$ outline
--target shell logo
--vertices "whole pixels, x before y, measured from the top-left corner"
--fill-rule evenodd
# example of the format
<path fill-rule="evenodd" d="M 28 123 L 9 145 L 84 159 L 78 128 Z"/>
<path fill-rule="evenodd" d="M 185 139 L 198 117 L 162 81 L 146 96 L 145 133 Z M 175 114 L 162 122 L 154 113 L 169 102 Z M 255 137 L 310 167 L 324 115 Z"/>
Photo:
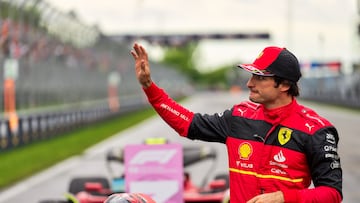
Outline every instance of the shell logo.
<path fill-rule="evenodd" d="M 239 158 L 244 160 L 248 160 L 252 154 L 253 150 L 251 144 L 247 142 L 243 142 L 245 143 L 241 143 L 238 149 L 239 157 Z"/>

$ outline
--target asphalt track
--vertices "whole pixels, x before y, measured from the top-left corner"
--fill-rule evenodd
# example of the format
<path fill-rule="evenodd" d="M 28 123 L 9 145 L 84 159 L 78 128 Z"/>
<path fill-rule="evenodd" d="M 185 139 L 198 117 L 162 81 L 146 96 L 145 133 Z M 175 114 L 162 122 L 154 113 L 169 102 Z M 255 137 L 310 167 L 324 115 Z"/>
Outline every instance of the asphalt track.
<path fill-rule="evenodd" d="M 172 142 L 177 142 L 186 145 L 207 145 L 210 144 L 198 141 L 191 141 L 180 137 L 161 120 L 157 115 L 147 120 L 100 143 L 86 151 L 83 155 L 74 157 L 58 164 L 51 168 L 33 176 L 26 180 L 12 187 L 0 192 L 0 203 L 35 203 L 45 199 L 62 199 L 64 192 L 68 190 L 68 185 L 71 179 L 75 177 L 94 176 L 103 176 L 110 177 L 105 162 L 105 155 L 110 148 L 123 146 L 130 143 L 140 143 L 145 137 L 166 137 Z M 360 202 L 360 195 L 359 191 L 360 187 L 360 151 L 360 139 L 358 138 L 360 131 L 360 112 L 331 107 L 319 104 L 299 101 L 316 110 L 319 114 L 327 118 L 337 127 L 340 135 L 339 153 L 341 157 L 341 162 L 343 169 L 343 182 L 344 203 L 356 203 Z M 247 94 L 220 92 L 205 92 L 194 95 L 182 103 L 184 106 L 195 112 L 210 113 L 221 112 L 234 104 L 247 98 Z M 217 167 L 213 174 L 227 172 L 227 157 L 224 145 L 213 143 L 209 143 L 218 149 L 219 154 L 217 163 Z M 211 163 L 206 162 L 201 165 L 192 167 L 191 171 L 196 183 L 201 184 L 204 169 L 209 167 Z M 122 171 L 122 166 L 112 166 L 120 172 Z"/>

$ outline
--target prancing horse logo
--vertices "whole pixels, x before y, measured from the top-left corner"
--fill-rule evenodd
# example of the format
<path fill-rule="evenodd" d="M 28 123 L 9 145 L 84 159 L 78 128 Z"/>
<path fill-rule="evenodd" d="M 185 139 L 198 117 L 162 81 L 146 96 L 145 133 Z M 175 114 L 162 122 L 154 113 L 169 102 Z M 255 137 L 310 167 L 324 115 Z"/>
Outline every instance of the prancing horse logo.
<path fill-rule="evenodd" d="M 293 131 L 292 130 L 288 128 L 283 127 L 281 128 L 280 129 L 278 133 L 278 140 L 281 145 L 283 145 L 287 143 L 291 138 L 291 135 Z"/>

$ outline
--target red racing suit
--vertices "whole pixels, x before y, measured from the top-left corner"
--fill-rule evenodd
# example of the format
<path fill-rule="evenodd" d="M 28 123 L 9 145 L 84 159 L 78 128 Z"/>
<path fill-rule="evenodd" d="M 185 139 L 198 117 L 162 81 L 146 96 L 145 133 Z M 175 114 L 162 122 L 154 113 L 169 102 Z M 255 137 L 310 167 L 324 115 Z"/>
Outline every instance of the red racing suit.
<path fill-rule="evenodd" d="M 271 110 L 265 109 L 262 105 L 249 102 L 244 102 L 234 106 L 229 110 L 213 115 L 194 113 L 181 106 L 169 97 L 164 90 L 153 84 L 144 90 L 150 103 L 162 118 L 168 124 L 182 136 L 189 138 L 212 142 L 218 142 L 226 144 L 228 153 L 230 184 L 230 202 L 235 203 L 243 203 L 260 194 L 278 191 L 282 191 L 286 202 L 309 202 L 336 203 L 342 201 L 342 170 L 340 164 L 340 159 L 337 152 L 338 134 L 333 125 L 310 109 L 298 104 L 295 98 L 290 105 Z M 314 186 L 309 188 L 312 182 Z"/>

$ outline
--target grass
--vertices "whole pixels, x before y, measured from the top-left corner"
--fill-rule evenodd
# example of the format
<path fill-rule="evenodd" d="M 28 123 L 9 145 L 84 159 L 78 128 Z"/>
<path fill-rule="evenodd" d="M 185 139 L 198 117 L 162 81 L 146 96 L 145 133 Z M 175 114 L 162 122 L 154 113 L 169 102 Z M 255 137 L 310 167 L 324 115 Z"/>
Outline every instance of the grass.
<path fill-rule="evenodd" d="M 55 138 L 38 142 L 16 149 L 0 153 L 0 190 L 12 185 L 40 171 L 50 167 L 55 164 L 72 156 L 83 153 L 85 149 L 121 131 L 138 123 L 155 114 L 153 109 L 149 108 L 141 111 L 134 112 L 111 119 L 87 126 L 59 136 Z"/>

